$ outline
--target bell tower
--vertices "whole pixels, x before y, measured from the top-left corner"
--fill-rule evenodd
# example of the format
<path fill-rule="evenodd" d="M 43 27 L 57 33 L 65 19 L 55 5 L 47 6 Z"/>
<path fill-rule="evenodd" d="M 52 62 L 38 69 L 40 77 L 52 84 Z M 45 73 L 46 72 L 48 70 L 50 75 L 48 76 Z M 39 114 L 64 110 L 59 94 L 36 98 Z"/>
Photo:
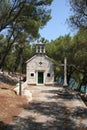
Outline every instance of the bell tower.
<path fill-rule="evenodd" d="M 45 54 L 45 44 L 40 42 L 39 44 L 36 44 L 36 54 Z"/>

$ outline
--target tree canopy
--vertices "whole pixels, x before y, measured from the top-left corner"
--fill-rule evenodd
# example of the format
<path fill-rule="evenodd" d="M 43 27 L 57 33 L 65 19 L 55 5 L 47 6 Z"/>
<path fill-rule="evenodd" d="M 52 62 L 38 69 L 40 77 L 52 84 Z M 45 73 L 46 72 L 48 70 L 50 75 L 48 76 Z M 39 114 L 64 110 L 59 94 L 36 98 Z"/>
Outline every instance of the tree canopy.
<path fill-rule="evenodd" d="M 77 28 L 86 27 L 87 29 L 87 10 L 86 12 L 87 8 L 87 0 L 71 0 L 69 1 L 71 6 L 72 14 L 69 19 L 70 22 L 68 23 L 72 26 L 71 27 Z"/>
<path fill-rule="evenodd" d="M 64 36 L 60 36 L 59 38 L 46 45 L 46 48 L 48 56 L 49 56 L 54 60 L 55 66 L 55 77 L 62 77 L 64 76 L 63 71 L 63 67 L 61 67 L 61 64 L 65 63 L 64 62 L 64 58 L 67 57 L 67 63 L 68 61 L 67 68 L 67 72 L 68 84 L 70 83 L 70 79 L 73 78 L 79 83 L 78 89 L 81 90 L 81 87 L 82 85 L 85 86 L 87 85 L 87 36 L 86 38 L 87 33 L 87 29 L 83 28 L 81 28 L 77 33 L 77 34 L 72 37 L 69 34 Z"/>
<path fill-rule="evenodd" d="M 51 10 L 48 8 L 46 7 L 50 6 L 53 0 L 0 0 L 0 19 L 0 32 L 4 30 L 5 29 L 8 33 L 7 38 L 7 42 L 6 47 L 4 51 L 4 55 L 3 53 L 2 58 L 0 61 L 0 68 L 4 68 L 4 64 L 7 56 L 11 49 L 14 43 L 18 44 L 22 44 L 18 46 L 23 47 L 24 42 L 25 44 L 26 38 L 29 42 L 32 39 L 39 37 L 39 29 L 43 27 L 51 18 Z"/>
<path fill-rule="evenodd" d="M 52 1 L 53 0 L 43 0 L 45 1 L 41 0 L 0 0 L 0 10 L 1 8 L 0 13 L 0 31 L 1 31 L 6 28 L 14 29 L 15 30 L 19 29 L 21 32 L 21 30 L 23 31 L 27 31 L 29 35 L 37 36 L 35 35 L 38 33 L 39 28 L 44 26 L 51 17 L 50 16 L 50 9 L 48 9 L 45 7 L 51 5 Z"/>

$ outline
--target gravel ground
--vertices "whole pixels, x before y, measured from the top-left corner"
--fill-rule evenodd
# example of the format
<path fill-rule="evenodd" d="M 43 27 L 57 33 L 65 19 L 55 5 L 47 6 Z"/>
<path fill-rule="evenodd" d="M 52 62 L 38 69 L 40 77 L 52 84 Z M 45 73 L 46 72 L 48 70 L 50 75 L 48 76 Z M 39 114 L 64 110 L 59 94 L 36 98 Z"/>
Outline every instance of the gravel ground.
<path fill-rule="evenodd" d="M 87 130 L 87 108 L 83 102 L 82 101 L 78 94 L 71 90 L 67 88 L 60 87 L 44 86 L 30 86 L 29 89 L 31 93 L 32 91 L 33 98 L 32 102 L 26 105 L 24 105 L 24 109 L 21 114 L 17 116 L 17 117 L 13 122 L 8 125 L 7 130 Z"/>

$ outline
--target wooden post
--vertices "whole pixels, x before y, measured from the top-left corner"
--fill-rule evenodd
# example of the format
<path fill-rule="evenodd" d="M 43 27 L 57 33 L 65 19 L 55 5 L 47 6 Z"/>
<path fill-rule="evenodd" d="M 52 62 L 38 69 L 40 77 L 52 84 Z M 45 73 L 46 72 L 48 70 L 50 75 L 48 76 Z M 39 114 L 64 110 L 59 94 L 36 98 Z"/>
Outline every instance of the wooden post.
<path fill-rule="evenodd" d="M 20 62 L 20 77 L 19 90 L 19 94 L 21 97 L 22 93 L 22 82 L 21 84 L 22 76 L 22 56 L 23 50 L 23 46 L 21 46 L 20 49 L 21 49 Z"/>
<path fill-rule="evenodd" d="M 22 72 L 22 56 L 21 54 L 20 61 L 20 74 L 19 87 L 19 94 L 21 97 L 22 93 L 22 87 L 21 78 L 22 74 L 21 76 Z"/>

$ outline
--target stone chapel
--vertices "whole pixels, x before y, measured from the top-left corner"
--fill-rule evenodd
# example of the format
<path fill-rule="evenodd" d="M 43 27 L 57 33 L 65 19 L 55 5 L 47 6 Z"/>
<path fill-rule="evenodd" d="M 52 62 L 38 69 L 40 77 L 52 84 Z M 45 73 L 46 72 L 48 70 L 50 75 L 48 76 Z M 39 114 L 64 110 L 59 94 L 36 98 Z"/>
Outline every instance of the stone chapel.
<path fill-rule="evenodd" d="M 53 85 L 54 83 L 54 64 L 51 58 L 48 57 L 45 52 L 45 44 L 41 43 L 37 44 L 36 45 L 36 54 L 30 59 L 26 62 L 26 80 L 27 84 L 32 85 Z"/>

